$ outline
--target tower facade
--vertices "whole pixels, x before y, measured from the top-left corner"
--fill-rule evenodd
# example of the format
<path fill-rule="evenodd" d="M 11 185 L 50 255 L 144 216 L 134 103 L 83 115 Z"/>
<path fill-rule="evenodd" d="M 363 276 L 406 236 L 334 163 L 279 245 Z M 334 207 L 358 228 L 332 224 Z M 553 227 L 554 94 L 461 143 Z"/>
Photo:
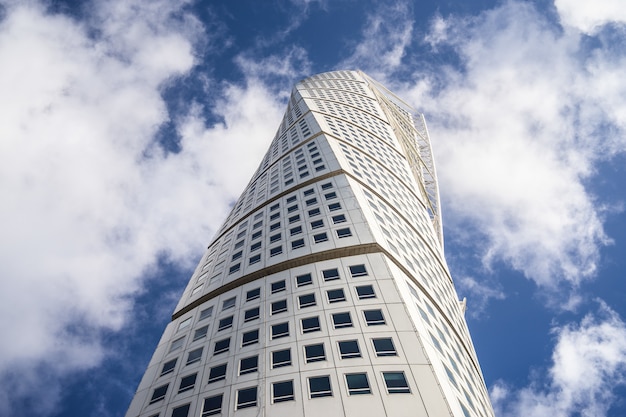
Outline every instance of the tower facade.
<path fill-rule="evenodd" d="M 492 417 L 493 411 L 464 317 L 464 304 L 459 301 L 444 258 L 437 180 L 425 121 L 398 98 L 362 72 L 337 70 L 308 78 L 295 85 L 286 112 L 268 152 L 199 263 L 163 335 L 127 412 L 127 417 L 250 416 L 294 417 L 301 416 L 431 416 Z"/>

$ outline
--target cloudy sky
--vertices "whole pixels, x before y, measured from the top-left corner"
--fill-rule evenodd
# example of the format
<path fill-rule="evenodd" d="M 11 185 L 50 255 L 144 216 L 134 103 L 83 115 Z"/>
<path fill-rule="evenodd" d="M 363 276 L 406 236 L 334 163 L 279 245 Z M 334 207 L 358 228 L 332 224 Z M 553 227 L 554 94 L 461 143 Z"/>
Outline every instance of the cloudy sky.
<path fill-rule="evenodd" d="M 626 416 L 626 95 L 626 9 L 620 0 L 398 1 L 352 0 L 72 1 L 0 0 L 0 395 L 0 416 L 122 416 L 193 268 L 260 161 L 280 122 L 293 83 L 309 75 L 335 69 L 363 69 L 426 115 L 434 148 L 442 198 L 447 258 L 461 298 L 467 297 L 467 317 L 492 400 L 498 416 Z"/>

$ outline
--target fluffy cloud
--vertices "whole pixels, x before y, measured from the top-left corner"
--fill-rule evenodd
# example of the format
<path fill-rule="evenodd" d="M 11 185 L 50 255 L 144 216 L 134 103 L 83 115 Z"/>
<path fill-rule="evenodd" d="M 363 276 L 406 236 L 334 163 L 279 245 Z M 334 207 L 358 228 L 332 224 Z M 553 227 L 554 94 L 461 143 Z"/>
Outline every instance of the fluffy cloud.
<path fill-rule="evenodd" d="M 605 24 L 617 22 L 626 23 L 626 10 L 623 4 L 620 0 L 602 0 L 591 3 L 581 2 L 574 0 L 555 0 L 556 7 L 563 25 L 575 28 L 587 34 L 594 34 Z"/>
<path fill-rule="evenodd" d="M 626 325 L 615 313 L 603 304 L 597 314 L 590 314 L 584 317 L 580 324 L 572 324 L 554 329 L 557 341 L 552 357 L 552 364 L 546 377 L 536 376 L 526 388 L 515 390 L 500 382 L 492 388 L 491 395 L 496 415 L 538 417 L 549 416 L 569 416 L 574 415 L 599 417 L 606 416 L 617 397 L 614 390 L 626 383 Z"/>

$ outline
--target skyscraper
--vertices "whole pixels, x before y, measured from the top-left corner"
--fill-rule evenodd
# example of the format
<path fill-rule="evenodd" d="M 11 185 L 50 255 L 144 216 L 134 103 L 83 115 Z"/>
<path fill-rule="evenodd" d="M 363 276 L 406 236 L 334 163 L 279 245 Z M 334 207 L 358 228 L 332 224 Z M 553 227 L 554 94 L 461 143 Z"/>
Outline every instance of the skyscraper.
<path fill-rule="evenodd" d="M 307 78 L 295 86 L 284 117 L 265 157 L 200 261 L 162 337 L 128 410 L 127 417 L 250 416 L 294 417 L 299 416 L 446 416 L 489 417 L 494 415 L 464 317 L 464 303 L 459 301 L 444 258 L 437 180 L 425 119 L 371 78 L 358 71 L 335 71 Z"/>

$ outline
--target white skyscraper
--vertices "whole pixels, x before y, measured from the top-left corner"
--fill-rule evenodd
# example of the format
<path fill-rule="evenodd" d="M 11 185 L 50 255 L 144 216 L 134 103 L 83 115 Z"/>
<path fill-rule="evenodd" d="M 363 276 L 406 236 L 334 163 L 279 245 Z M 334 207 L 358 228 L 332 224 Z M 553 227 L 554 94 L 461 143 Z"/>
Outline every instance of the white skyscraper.
<path fill-rule="evenodd" d="M 294 417 L 298 416 L 489 417 L 494 416 L 460 303 L 444 258 L 437 180 L 425 120 L 383 87 L 359 71 L 335 71 L 307 78 L 295 86 L 285 115 L 266 156 L 199 263 L 159 343 L 127 413 L 127 417 L 248 416 Z"/>

